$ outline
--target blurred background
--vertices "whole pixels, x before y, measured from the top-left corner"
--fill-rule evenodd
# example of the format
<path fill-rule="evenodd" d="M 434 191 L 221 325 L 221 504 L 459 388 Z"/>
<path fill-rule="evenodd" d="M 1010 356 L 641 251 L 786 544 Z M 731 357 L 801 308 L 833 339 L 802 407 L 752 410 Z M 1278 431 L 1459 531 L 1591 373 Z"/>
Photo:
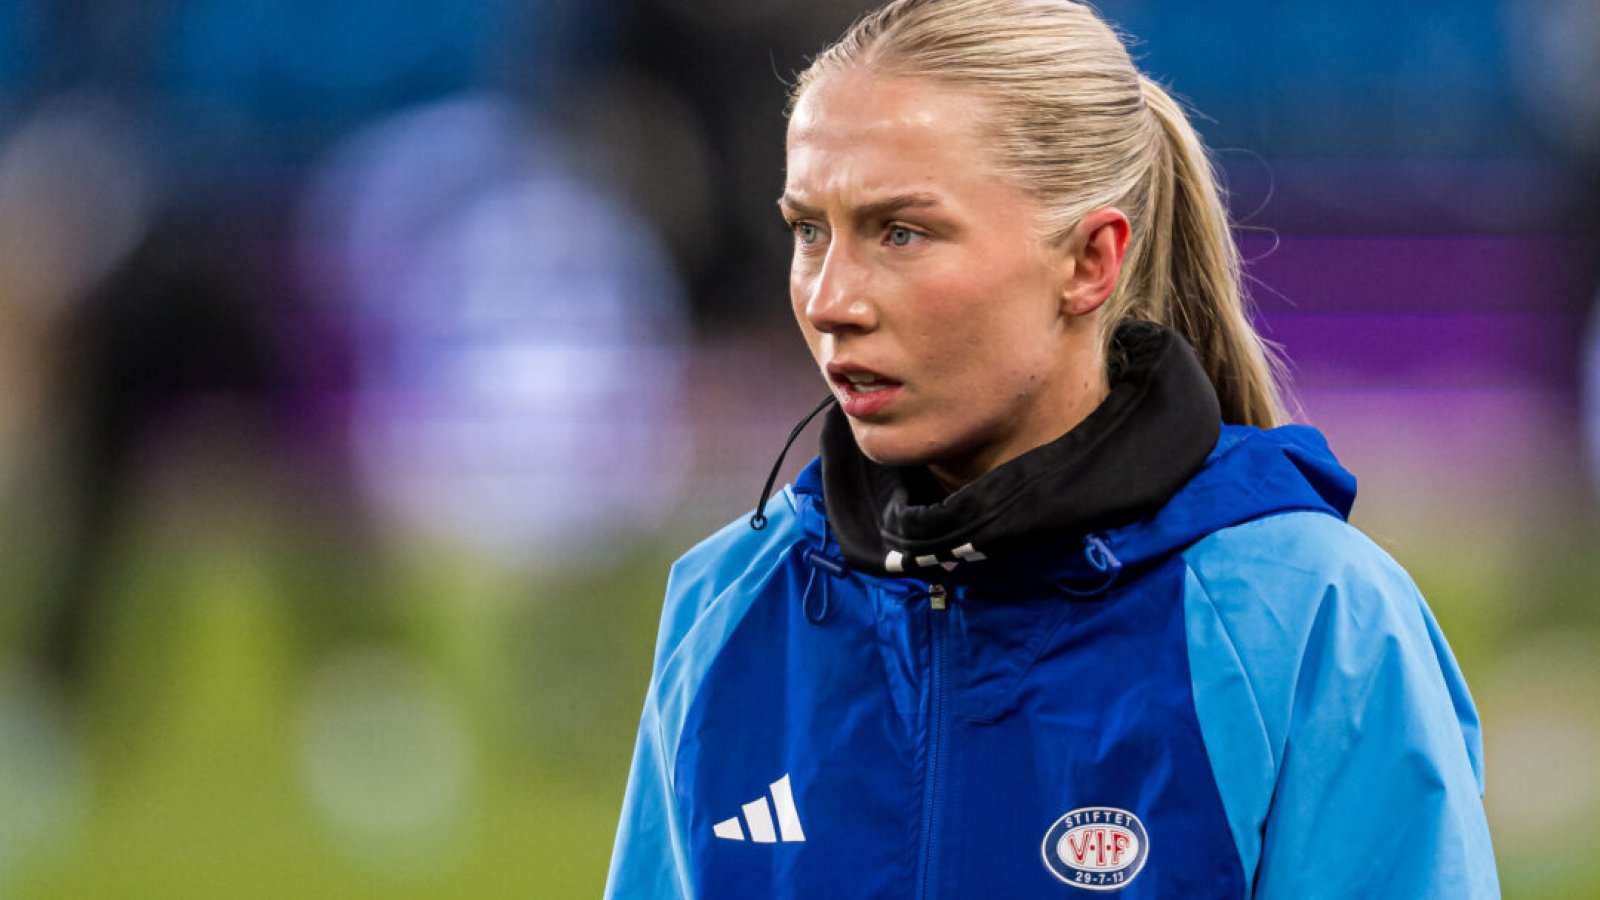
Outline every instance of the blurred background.
<path fill-rule="evenodd" d="M 602 888 L 669 561 L 711 529 L 749 509 L 786 431 L 822 393 L 786 309 L 787 236 L 772 204 L 782 186 L 784 80 L 869 5 L 859 0 L 283 0 L 4 0 L 0 12 L 0 889 L 4 897 L 596 897 Z M 1600 368 L 1600 7 L 1589 0 L 1103 1 L 1147 70 L 1193 102 L 1227 176 L 1262 327 L 1292 358 L 1299 405 L 1363 481 L 1356 520 L 1411 569 L 1432 602 L 1476 694 L 1487 730 L 1490 814 L 1508 898 L 1600 896 L 1594 825 L 1600 803 Z"/>

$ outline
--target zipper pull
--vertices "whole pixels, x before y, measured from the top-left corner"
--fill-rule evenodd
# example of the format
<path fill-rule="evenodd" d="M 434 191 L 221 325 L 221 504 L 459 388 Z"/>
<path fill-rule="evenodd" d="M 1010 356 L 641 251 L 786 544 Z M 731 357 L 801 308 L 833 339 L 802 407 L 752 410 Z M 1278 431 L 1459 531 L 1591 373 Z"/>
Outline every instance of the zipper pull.
<path fill-rule="evenodd" d="M 932 610 L 941 611 L 946 609 L 947 603 L 947 591 L 944 585 L 935 583 L 930 585 L 929 590 L 929 596 L 930 606 Z"/>

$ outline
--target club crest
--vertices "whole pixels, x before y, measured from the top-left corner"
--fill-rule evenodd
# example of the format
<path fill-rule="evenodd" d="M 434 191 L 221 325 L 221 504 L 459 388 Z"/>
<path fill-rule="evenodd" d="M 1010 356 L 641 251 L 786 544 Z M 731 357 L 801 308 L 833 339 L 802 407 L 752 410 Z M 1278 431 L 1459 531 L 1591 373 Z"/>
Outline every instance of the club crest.
<path fill-rule="evenodd" d="M 1134 813 L 1112 807 L 1086 807 L 1070 811 L 1055 821 L 1045 835 L 1041 849 L 1044 864 L 1055 877 L 1072 886 L 1094 891 L 1114 891 L 1127 886 L 1141 871 L 1149 855 L 1149 838 L 1144 826 Z"/>

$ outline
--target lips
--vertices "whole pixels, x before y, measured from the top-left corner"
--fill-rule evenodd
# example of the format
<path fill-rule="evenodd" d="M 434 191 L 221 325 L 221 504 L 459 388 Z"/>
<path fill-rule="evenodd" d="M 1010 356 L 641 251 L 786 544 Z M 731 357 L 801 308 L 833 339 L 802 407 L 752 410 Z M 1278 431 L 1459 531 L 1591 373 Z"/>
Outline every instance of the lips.
<path fill-rule="evenodd" d="M 826 367 L 830 381 L 845 413 L 854 418 L 868 417 L 881 413 L 900 396 L 903 389 L 902 383 L 879 373 L 853 365 L 833 363 Z"/>
<path fill-rule="evenodd" d="M 852 373 L 845 376 L 843 380 L 848 389 L 865 393 L 880 391 L 896 385 L 897 383 L 870 373 Z"/>

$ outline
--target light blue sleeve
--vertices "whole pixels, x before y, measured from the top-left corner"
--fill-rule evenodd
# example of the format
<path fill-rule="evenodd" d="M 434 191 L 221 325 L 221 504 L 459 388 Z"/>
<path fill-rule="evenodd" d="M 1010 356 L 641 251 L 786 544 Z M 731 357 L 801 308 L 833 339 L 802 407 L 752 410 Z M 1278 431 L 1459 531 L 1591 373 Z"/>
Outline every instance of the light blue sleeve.
<path fill-rule="evenodd" d="M 673 567 L 666 589 L 654 660 L 615 842 L 604 896 L 610 900 L 692 900 L 696 892 L 692 887 L 682 826 L 684 817 L 675 797 L 674 770 L 683 723 L 702 679 L 787 549 L 801 538 L 792 491 L 786 490 L 770 503 L 768 528 L 754 533 L 744 519 L 735 521 L 687 553 Z"/>
<path fill-rule="evenodd" d="M 1481 799 L 1483 788 L 1479 722 L 1459 669 L 1433 617 L 1408 576 L 1391 558 L 1349 525 L 1321 513 L 1295 513 L 1251 522 L 1212 535 L 1185 553 L 1190 569 L 1184 605 L 1196 708 L 1230 824 L 1255 900 L 1313 900 L 1325 898 L 1478 900 L 1499 897 L 1497 875 Z"/>
<path fill-rule="evenodd" d="M 688 900 L 692 895 L 687 880 L 687 868 L 684 863 L 679 821 L 661 745 L 657 717 L 648 706 L 641 722 L 617 833 L 604 897 L 609 898 L 650 898 L 654 900 Z"/>

